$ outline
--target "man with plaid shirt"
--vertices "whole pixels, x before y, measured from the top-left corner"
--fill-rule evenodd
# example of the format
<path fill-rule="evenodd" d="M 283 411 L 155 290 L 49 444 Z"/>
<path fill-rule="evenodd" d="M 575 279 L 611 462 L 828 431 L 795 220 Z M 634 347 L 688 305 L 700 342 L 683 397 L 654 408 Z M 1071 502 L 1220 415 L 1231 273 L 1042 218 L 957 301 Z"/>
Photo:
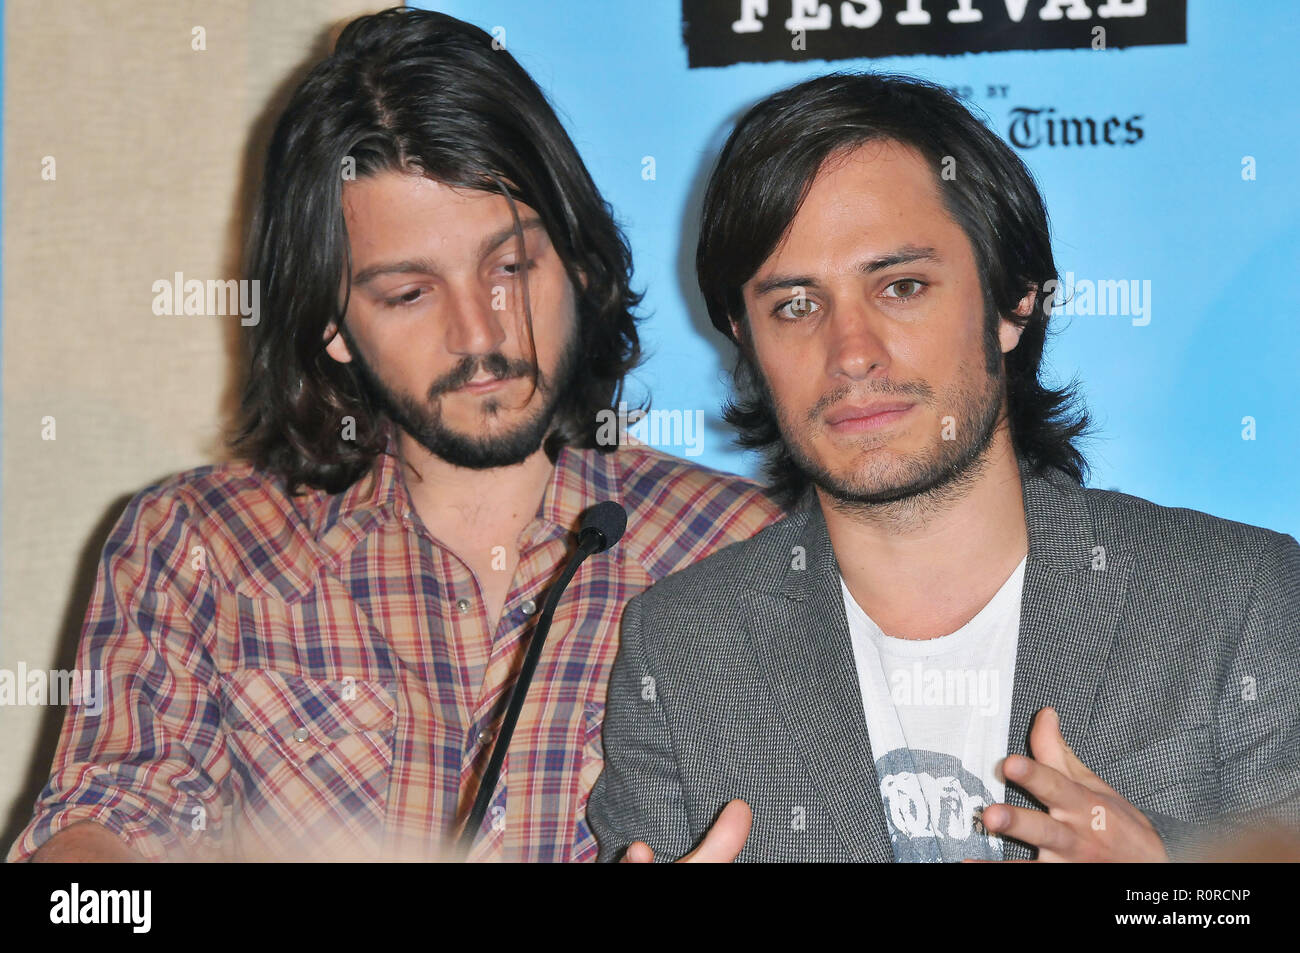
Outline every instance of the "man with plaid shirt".
<path fill-rule="evenodd" d="M 418 859 L 444 857 L 471 806 L 545 594 L 569 556 L 583 512 L 610 499 L 627 509 L 628 529 L 616 547 L 583 563 L 561 603 L 471 859 L 525 861 L 594 860 L 597 847 L 583 815 L 600 767 L 604 699 L 624 603 L 659 579 L 765 527 L 780 511 L 754 484 L 626 441 L 614 412 L 639 353 L 627 244 L 540 89 L 487 33 L 437 13 L 397 9 L 354 21 L 289 102 L 271 140 L 247 269 L 262 293 L 237 444 L 243 462 L 186 471 L 136 495 L 108 539 L 84 627 L 76 667 L 105 673 L 103 711 L 70 707 L 48 784 L 9 859 Z"/>

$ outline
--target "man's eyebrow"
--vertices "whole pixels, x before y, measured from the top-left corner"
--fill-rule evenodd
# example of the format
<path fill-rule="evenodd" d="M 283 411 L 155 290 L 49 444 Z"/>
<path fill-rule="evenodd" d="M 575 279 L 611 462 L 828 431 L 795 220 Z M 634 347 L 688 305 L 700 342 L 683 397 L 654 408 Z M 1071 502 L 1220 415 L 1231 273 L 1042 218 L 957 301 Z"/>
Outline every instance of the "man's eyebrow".
<path fill-rule="evenodd" d="M 757 298 L 776 290 L 800 287 L 811 288 L 819 286 L 817 280 L 810 276 L 792 276 L 774 275 L 760 281 L 754 286 L 754 293 Z"/>
<path fill-rule="evenodd" d="M 436 275 L 438 271 L 434 263 L 426 258 L 415 258 L 396 262 L 378 263 L 366 267 L 355 273 L 352 280 L 354 285 L 363 286 L 383 275 L 400 274 Z M 478 257 L 482 258 L 501 245 L 516 233 L 512 222 L 486 237 L 480 244 L 478 251 Z M 527 231 L 544 227 L 539 217 L 533 216 L 520 221 L 521 230 Z"/>
<path fill-rule="evenodd" d="M 907 244 L 891 252 L 863 262 L 858 266 L 861 274 L 871 274 L 895 266 L 920 261 L 928 261 L 939 264 L 942 260 L 934 248 Z M 819 282 L 811 276 L 783 275 L 773 275 L 756 283 L 754 287 L 754 296 L 759 297 L 776 290 L 799 287 L 814 288 L 819 287 Z"/>
<path fill-rule="evenodd" d="M 354 274 L 352 281 L 355 286 L 363 286 L 381 276 L 392 274 L 414 274 L 433 275 L 437 273 L 437 269 L 431 261 L 425 258 L 418 258 L 395 262 L 374 264 L 363 269 Z"/>
<path fill-rule="evenodd" d="M 940 263 L 941 259 L 933 247 L 924 247 L 907 244 L 885 255 L 863 262 L 859 267 L 861 274 L 871 274 L 895 266 L 920 261 L 929 261 L 935 263 Z"/>
<path fill-rule="evenodd" d="M 515 228 L 513 222 L 485 238 L 480 244 L 477 255 L 481 258 L 494 250 L 515 234 Z M 536 216 L 529 217 L 520 219 L 520 229 L 524 232 L 535 229 L 544 228 L 540 218 Z"/>

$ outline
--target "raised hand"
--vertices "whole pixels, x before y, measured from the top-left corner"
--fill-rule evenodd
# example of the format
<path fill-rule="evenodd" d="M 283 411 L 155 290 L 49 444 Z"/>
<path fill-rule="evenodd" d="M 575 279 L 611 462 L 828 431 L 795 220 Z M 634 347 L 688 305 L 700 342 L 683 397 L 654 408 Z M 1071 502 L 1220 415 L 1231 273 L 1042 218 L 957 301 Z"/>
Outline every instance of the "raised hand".
<path fill-rule="evenodd" d="M 1029 740 L 1033 758 L 1010 754 L 1003 762 L 1003 776 L 1033 796 L 1049 810 L 1045 812 L 1002 804 L 989 805 L 982 814 L 983 824 L 991 831 L 1037 847 L 1039 862 L 1165 861 L 1169 859 L 1161 838 L 1145 815 L 1082 763 L 1062 738 L 1058 714 L 1050 707 L 1037 712 Z"/>

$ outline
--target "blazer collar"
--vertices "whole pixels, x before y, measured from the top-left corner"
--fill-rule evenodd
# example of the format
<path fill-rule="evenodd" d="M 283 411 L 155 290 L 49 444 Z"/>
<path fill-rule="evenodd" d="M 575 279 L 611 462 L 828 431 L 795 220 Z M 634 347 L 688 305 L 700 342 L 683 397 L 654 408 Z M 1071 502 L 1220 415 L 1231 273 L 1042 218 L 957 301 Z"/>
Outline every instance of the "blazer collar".
<path fill-rule="evenodd" d="M 1029 547 L 1028 563 L 1052 572 L 1065 573 L 1092 571 L 1096 534 L 1082 487 L 1062 471 L 1051 467 L 1037 473 L 1024 459 L 1019 464 Z M 826 590 L 826 576 L 834 577 L 834 591 L 838 593 L 839 571 L 821 507 L 814 496 L 789 518 L 799 523 L 795 529 L 794 555 L 805 554 L 806 572 L 797 559 L 791 559 L 780 578 L 779 592 L 791 600 L 804 601 Z"/>

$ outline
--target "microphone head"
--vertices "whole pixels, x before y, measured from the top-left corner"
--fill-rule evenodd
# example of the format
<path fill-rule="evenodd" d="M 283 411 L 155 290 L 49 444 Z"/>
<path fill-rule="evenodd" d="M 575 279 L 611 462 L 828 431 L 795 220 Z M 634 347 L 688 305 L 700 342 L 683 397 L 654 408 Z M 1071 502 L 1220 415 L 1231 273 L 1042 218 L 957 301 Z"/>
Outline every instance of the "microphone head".
<path fill-rule="evenodd" d="M 620 540 L 626 529 L 627 515 L 623 505 L 608 499 L 590 508 L 584 513 L 578 538 L 595 538 L 598 546 L 593 552 L 602 552 L 612 547 Z"/>

